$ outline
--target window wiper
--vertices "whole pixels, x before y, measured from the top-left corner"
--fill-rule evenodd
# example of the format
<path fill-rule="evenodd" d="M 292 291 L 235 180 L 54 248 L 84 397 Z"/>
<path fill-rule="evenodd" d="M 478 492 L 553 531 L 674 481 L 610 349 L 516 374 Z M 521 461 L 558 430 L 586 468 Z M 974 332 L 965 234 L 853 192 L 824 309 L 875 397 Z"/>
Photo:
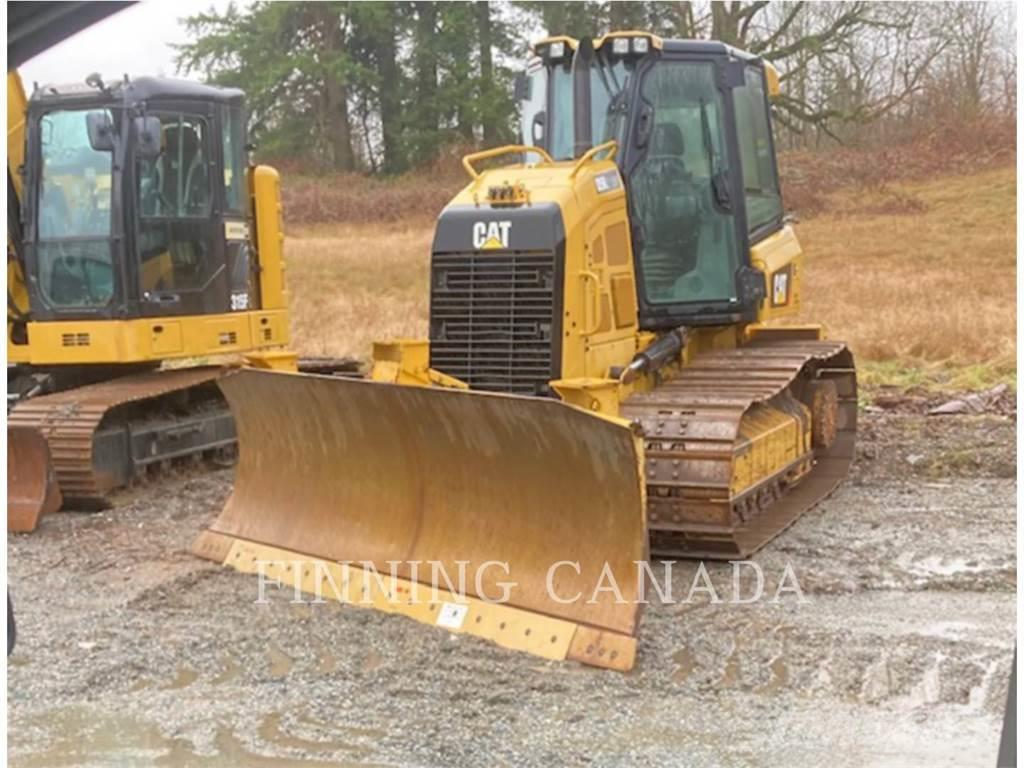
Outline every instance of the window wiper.
<path fill-rule="evenodd" d="M 594 68 L 596 71 L 603 87 L 610 99 L 616 95 L 608 79 L 608 73 L 606 73 L 605 66 L 601 60 L 597 60 L 594 64 Z"/>
<path fill-rule="evenodd" d="M 606 63 L 599 57 L 594 64 L 600 82 L 609 98 L 602 123 L 603 133 L 602 138 L 613 134 L 611 122 L 614 118 L 616 105 L 621 101 L 622 92 L 612 70 L 606 68 Z"/>
<path fill-rule="evenodd" d="M 729 192 L 727 174 L 720 169 L 718 157 L 713 146 L 709 120 L 707 110 L 707 102 L 702 99 L 700 103 L 700 110 L 702 137 L 711 175 L 712 189 L 716 203 L 725 211 L 731 211 L 731 200 Z"/>

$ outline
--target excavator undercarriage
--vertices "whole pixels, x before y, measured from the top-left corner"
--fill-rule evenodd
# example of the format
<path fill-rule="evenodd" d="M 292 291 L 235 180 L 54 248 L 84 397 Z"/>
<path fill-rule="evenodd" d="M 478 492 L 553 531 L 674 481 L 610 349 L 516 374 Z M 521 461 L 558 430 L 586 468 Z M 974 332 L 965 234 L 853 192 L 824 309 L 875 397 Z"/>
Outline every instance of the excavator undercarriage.
<path fill-rule="evenodd" d="M 235 432 L 230 413 L 215 383 L 222 369 L 208 366 L 131 375 L 51 394 L 32 397 L 16 405 L 8 415 L 8 424 L 41 435 L 47 442 L 57 480 L 65 502 L 80 510 L 105 507 L 109 491 L 132 484 L 152 468 L 193 457 L 211 456 L 234 448 Z M 20 443 L 16 443 L 13 451 L 18 452 Z"/>

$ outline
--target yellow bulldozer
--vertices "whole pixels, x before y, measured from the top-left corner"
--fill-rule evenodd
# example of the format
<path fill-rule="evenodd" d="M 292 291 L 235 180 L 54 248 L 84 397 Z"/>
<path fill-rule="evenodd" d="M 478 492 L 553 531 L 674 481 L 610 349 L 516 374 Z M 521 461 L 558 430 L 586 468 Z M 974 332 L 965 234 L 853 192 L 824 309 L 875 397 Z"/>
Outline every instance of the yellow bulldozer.
<path fill-rule="evenodd" d="M 170 79 L 141 78 L 108 84 L 94 74 L 82 85 L 37 87 L 28 99 L 16 71 L 7 79 L 8 107 L 8 530 L 32 531 L 41 513 L 59 508 L 62 498 L 80 508 L 102 505 L 107 493 L 169 463 L 233 450 L 236 428 L 215 382 L 220 366 L 179 366 L 226 355 L 262 368 L 295 369 L 296 356 L 288 350 L 288 295 L 285 289 L 278 174 L 270 167 L 248 165 L 243 92 Z M 183 361 L 173 370 L 157 370 L 167 361 Z"/>
<path fill-rule="evenodd" d="M 795 324 L 804 265 L 801 247 L 784 215 L 771 128 L 770 100 L 780 78 L 768 62 L 720 43 L 667 39 L 627 30 L 593 40 L 557 36 L 536 43 L 532 65 L 515 89 L 522 105 L 523 143 L 466 156 L 470 181 L 438 218 L 431 254 L 429 339 L 377 343 L 369 382 L 248 369 L 228 374 L 220 381 L 238 425 L 240 455 L 234 491 L 220 517 L 194 544 L 198 555 L 315 593 L 328 584 L 347 599 L 544 656 L 621 669 L 633 666 L 647 556 L 737 559 L 753 553 L 834 488 L 848 472 L 855 440 L 856 382 L 853 358 L 844 343 L 825 339 L 821 326 Z M 412 599 L 430 579 L 423 562 L 477 575 L 463 586 Z"/>

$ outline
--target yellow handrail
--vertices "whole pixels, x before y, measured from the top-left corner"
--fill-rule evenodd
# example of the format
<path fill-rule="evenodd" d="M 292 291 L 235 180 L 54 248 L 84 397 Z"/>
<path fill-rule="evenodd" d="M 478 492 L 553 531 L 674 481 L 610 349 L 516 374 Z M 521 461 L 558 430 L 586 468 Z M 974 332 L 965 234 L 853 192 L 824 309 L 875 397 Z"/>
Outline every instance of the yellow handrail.
<path fill-rule="evenodd" d="M 547 163 L 555 162 L 548 153 L 540 147 L 520 145 L 507 145 L 465 155 L 462 160 L 463 166 L 474 180 L 480 179 L 480 175 L 472 165 L 473 162 L 513 153 L 534 153 L 540 156 Z"/>
<path fill-rule="evenodd" d="M 612 160 L 617 153 L 618 145 L 616 140 L 611 140 L 593 147 L 580 157 L 569 174 L 570 179 L 574 178 L 584 165 L 590 161 L 598 154 L 607 150 L 609 153 L 606 159 Z"/>

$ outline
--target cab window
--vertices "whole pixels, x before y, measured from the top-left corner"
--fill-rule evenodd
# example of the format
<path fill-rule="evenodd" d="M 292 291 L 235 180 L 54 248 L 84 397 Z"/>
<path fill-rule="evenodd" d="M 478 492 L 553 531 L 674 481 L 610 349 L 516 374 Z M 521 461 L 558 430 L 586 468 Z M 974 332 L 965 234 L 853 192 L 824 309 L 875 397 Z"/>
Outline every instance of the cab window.
<path fill-rule="evenodd" d="M 549 152 L 555 160 L 565 160 L 573 158 L 574 133 L 573 126 L 573 82 L 571 70 L 568 66 L 559 65 L 552 67 L 550 79 L 551 95 L 551 113 L 548 117 L 550 135 L 548 139 Z"/>
<path fill-rule="evenodd" d="M 527 146 L 544 146 L 543 128 L 538 128 L 535 136 L 535 122 L 538 116 L 545 113 L 547 93 L 547 72 L 539 60 L 531 63 L 526 74 L 529 83 L 527 97 L 520 102 L 520 116 L 522 143 Z"/>
<path fill-rule="evenodd" d="M 226 210 L 234 212 L 243 212 L 245 203 L 244 188 L 245 175 L 244 116 L 240 106 L 231 106 L 224 110 L 225 118 L 222 133 L 222 152 L 224 160 L 223 178 Z"/>
<path fill-rule="evenodd" d="M 783 209 L 778 179 L 774 162 L 763 73 L 755 67 L 747 67 L 745 71 L 745 84 L 733 90 L 740 158 L 746 207 L 748 232 L 752 233 L 777 224 L 781 221 Z"/>
<path fill-rule="evenodd" d="M 212 211 L 210 167 L 210 144 L 209 125 L 204 117 L 177 112 L 156 113 L 161 123 L 161 151 L 155 159 L 138 158 L 137 191 L 141 212 L 138 224 L 139 276 L 143 298 L 149 300 L 162 294 L 202 289 L 208 279 L 210 239 L 207 227 Z"/>
<path fill-rule="evenodd" d="M 714 64 L 701 62 L 662 61 L 644 76 L 642 98 L 651 108 L 645 153 L 630 177 L 632 219 L 639 227 L 639 266 L 646 300 L 654 305 L 735 300 L 735 275 L 738 265 L 735 229 L 728 183 L 729 171 L 723 124 L 723 93 L 717 88 Z"/>
<path fill-rule="evenodd" d="M 143 216 L 177 218 L 194 216 L 205 217 L 210 211 L 209 144 L 207 123 L 202 117 L 174 113 L 157 115 L 161 122 L 161 152 L 155 159 L 139 159 L 138 190 Z"/>
<path fill-rule="evenodd" d="M 51 306 L 63 308 L 96 308 L 108 305 L 114 294 L 114 277 L 111 247 L 112 152 L 92 149 L 88 138 L 87 119 L 89 112 L 106 110 L 63 110 L 48 113 L 41 118 L 39 125 L 41 160 L 37 228 L 38 236 L 37 253 L 40 288 L 44 298 Z"/>

